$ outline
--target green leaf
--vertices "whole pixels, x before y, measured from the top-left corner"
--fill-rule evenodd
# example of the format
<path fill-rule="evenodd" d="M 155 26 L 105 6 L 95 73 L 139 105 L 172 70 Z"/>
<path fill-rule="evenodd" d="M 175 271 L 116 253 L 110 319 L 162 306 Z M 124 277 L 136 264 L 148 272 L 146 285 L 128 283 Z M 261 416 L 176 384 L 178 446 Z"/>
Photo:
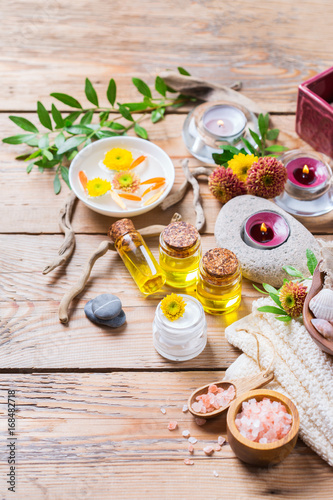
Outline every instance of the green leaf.
<path fill-rule="evenodd" d="M 225 152 L 220 154 L 218 153 L 213 153 L 212 156 L 214 160 L 215 163 L 219 165 L 224 166 L 228 163 L 227 162 L 233 158 L 234 154 L 229 151 L 225 151 Z"/>
<path fill-rule="evenodd" d="M 283 266 L 283 270 L 289 274 L 290 276 L 304 278 L 302 273 L 292 266 L 286 265 L 288 266 Z"/>
<path fill-rule="evenodd" d="M 44 171 L 44 167 L 40 166 L 38 166 L 38 169 L 40 173 L 43 173 Z"/>
<path fill-rule="evenodd" d="M 37 157 L 41 155 L 41 150 L 39 149 L 35 151 L 32 154 L 27 157 L 25 161 L 28 161 Z"/>
<path fill-rule="evenodd" d="M 26 144 L 32 147 L 37 147 L 38 145 L 39 140 L 37 136 L 31 138 L 26 140 Z"/>
<path fill-rule="evenodd" d="M 271 152 L 273 153 L 278 152 L 282 152 L 288 150 L 288 148 L 284 146 L 280 145 L 273 145 L 266 148 L 265 149 L 266 152 Z"/>
<path fill-rule="evenodd" d="M 34 164 L 34 162 L 32 162 L 27 166 L 26 171 L 28 174 L 32 171 Z"/>
<path fill-rule="evenodd" d="M 269 294 L 264 291 L 259 289 L 256 285 L 252 284 L 255 289 L 259 292 L 263 294 L 264 294 L 268 295 Z"/>
<path fill-rule="evenodd" d="M 277 289 L 276 289 L 272 286 L 268 284 L 264 283 L 263 286 L 263 287 L 268 293 L 272 293 L 278 295 L 278 293 L 279 293 Z"/>
<path fill-rule="evenodd" d="M 64 126 L 64 121 L 60 112 L 52 102 L 52 104 L 51 111 L 53 119 L 56 125 L 56 129 L 63 128 Z"/>
<path fill-rule="evenodd" d="M 250 153 L 254 155 L 257 155 L 257 153 L 255 149 L 250 142 L 246 139 L 242 137 L 242 140 L 245 145 Z"/>
<path fill-rule="evenodd" d="M 257 310 L 261 312 L 265 312 L 277 314 L 283 315 L 287 315 L 287 313 L 282 309 L 272 306 L 261 306 L 263 307 L 259 307 Z"/>
<path fill-rule="evenodd" d="M 68 157 L 68 160 L 71 161 L 78 153 L 77 149 L 74 149 L 70 154 Z"/>
<path fill-rule="evenodd" d="M 315 255 L 312 250 L 308 249 L 306 249 L 307 265 L 308 268 L 311 275 L 313 275 L 315 269 L 318 263 L 317 259 Z"/>
<path fill-rule="evenodd" d="M 48 112 L 44 106 L 39 100 L 37 103 L 37 113 L 40 121 L 43 126 L 51 130 L 53 129 L 52 126 L 51 120 Z"/>
<path fill-rule="evenodd" d="M 258 125 L 260 133 L 262 137 L 265 137 L 268 127 L 266 127 L 266 121 L 264 115 L 260 113 L 258 117 Z"/>
<path fill-rule="evenodd" d="M 152 123 L 155 123 L 163 119 L 165 113 L 165 109 L 163 106 L 162 108 L 156 109 L 152 111 L 151 115 L 151 119 Z"/>
<path fill-rule="evenodd" d="M 71 190 L 71 187 L 69 181 L 69 173 L 68 168 L 64 167 L 66 166 L 61 165 L 61 174 L 62 178 L 66 183 Z"/>
<path fill-rule="evenodd" d="M 271 129 L 267 131 L 266 138 L 269 140 L 276 140 L 278 137 L 280 130 L 278 129 Z"/>
<path fill-rule="evenodd" d="M 191 76 L 189 72 L 185 69 L 181 67 L 179 67 L 177 68 L 179 73 L 186 76 Z"/>
<path fill-rule="evenodd" d="M 59 177 L 57 173 L 55 175 L 53 186 L 54 184 L 54 191 L 56 195 L 60 193 L 61 189 L 61 185 Z"/>
<path fill-rule="evenodd" d="M 108 126 L 108 127 L 113 129 L 114 130 L 123 130 L 127 128 L 123 125 L 119 123 L 115 122 L 111 122 Z"/>
<path fill-rule="evenodd" d="M 69 127 L 66 127 L 66 131 L 70 133 L 75 135 L 82 134 L 87 134 L 91 133 L 91 129 L 84 125 L 73 125 Z"/>
<path fill-rule="evenodd" d="M 86 138 L 81 136 L 73 136 L 65 141 L 58 150 L 58 154 L 62 154 L 79 145 L 83 142 L 84 142 Z"/>
<path fill-rule="evenodd" d="M 259 147 L 261 150 L 262 145 L 261 141 L 257 133 L 253 131 L 250 128 L 249 131 L 252 137 L 256 143 Z"/>
<path fill-rule="evenodd" d="M 158 93 L 165 97 L 166 96 L 167 86 L 164 81 L 161 77 L 157 76 L 155 80 L 155 88 Z"/>
<path fill-rule="evenodd" d="M 99 121 L 101 125 L 101 127 L 104 123 L 109 117 L 110 112 L 108 111 L 104 111 L 99 114 Z"/>
<path fill-rule="evenodd" d="M 76 111 L 71 113 L 65 117 L 65 125 L 67 126 L 71 126 L 81 114 L 81 112 L 80 111 Z"/>
<path fill-rule="evenodd" d="M 290 322 L 292 318 L 289 316 L 276 316 L 275 319 L 276 319 L 283 322 Z"/>
<path fill-rule="evenodd" d="M 136 78 L 132 78 L 132 81 L 135 86 L 141 94 L 150 98 L 152 97 L 152 95 L 150 89 L 147 84 L 140 79 Z"/>
<path fill-rule="evenodd" d="M 39 140 L 38 146 L 40 149 L 44 149 L 48 147 L 49 145 L 49 139 L 47 134 L 44 134 Z"/>
<path fill-rule="evenodd" d="M 167 92 L 173 93 L 177 93 L 177 90 L 175 90 L 171 87 L 167 85 Z"/>
<path fill-rule="evenodd" d="M 229 145 L 224 145 L 219 147 L 222 149 L 224 150 L 222 151 L 229 151 L 233 153 L 233 155 L 236 155 L 240 153 L 239 149 L 233 146 Z"/>
<path fill-rule="evenodd" d="M 74 98 L 71 96 L 67 94 L 61 93 L 51 93 L 50 95 L 58 100 L 63 103 L 69 106 L 74 108 L 78 108 L 82 109 L 82 107 L 80 103 Z"/>
<path fill-rule="evenodd" d="M 97 94 L 91 82 L 88 78 L 86 78 L 85 83 L 85 93 L 88 100 L 93 104 L 98 107 L 99 106 Z"/>
<path fill-rule="evenodd" d="M 80 121 L 80 124 L 85 125 L 90 124 L 92 120 L 93 116 L 93 111 L 91 110 L 89 111 L 87 111 L 82 117 Z"/>
<path fill-rule="evenodd" d="M 270 298 L 281 308 L 282 308 L 282 305 L 278 295 L 271 293 L 269 293 Z"/>
<path fill-rule="evenodd" d="M 107 91 L 107 98 L 113 108 L 116 98 L 116 84 L 114 79 L 110 79 Z"/>
<path fill-rule="evenodd" d="M 265 127 L 266 131 L 268 130 L 269 126 L 269 115 L 267 112 L 264 116 L 265 123 Z"/>
<path fill-rule="evenodd" d="M 145 128 L 144 128 L 137 123 L 136 123 L 134 127 L 134 130 L 138 136 L 144 139 L 148 139 L 148 134 Z"/>
<path fill-rule="evenodd" d="M 141 111 L 146 110 L 149 105 L 145 102 L 141 102 L 139 103 L 124 103 L 123 106 L 125 106 L 128 110 L 133 112 L 136 111 Z"/>
<path fill-rule="evenodd" d="M 134 120 L 132 116 L 131 115 L 130 111 L 125 107 L 119 103 L 117 103 L 119 107 L 119 113 L 126 119 L 130 121 L 134 122 Z"/>
<path fill-rule="evenodd" d="M 35 162 L 35 165 L 44 169 L 44 168 L 48 168 L 50 169 L 59 164 L 59 160 L 57 159 L 56 159 L 49 161 L 44 157 L 43 158 L 43 159 Z"/>
<path fill-rule="evenodd" d="M 45 157 L 50 161 L 52 161 L 54 157 L 53 158 L 53 154 L 49 151 L 50 150 L 44 149 L 42 153 L 44 157 Z"/>
<path fill-rule="evenodd" d="M 118 133 L 110 131 L 110 130 L 103 129 L 96 132 L 96 136 L 100 139 L 108 137 L 114 137 L 119 135 Z"/>
<path fill-rule="evenodd" d="M 61 133 L 57 135 L 54 141 L 55 146 L 59 149 L 65 141 L 65 137 L 63 133 L 61 131 Z"/>
<path fill-rule="evenodd" d="M 9 116 L 9 119 L 21 128 L 26 131 L 34 133 L 38 133 L 38 130 L 36 126 L 28 120 L 26 118 L 14 116 Z"/>
<path fill-rule="evenodd" d="M 26 143 L 28 139 L 29 140 L 33 138 L 35 138 L 35 134 L 18 134 L 20 135 L 16 135 L 12 136 L 2 139 L 2 142 L 9 144 L 19 144 Z"/>

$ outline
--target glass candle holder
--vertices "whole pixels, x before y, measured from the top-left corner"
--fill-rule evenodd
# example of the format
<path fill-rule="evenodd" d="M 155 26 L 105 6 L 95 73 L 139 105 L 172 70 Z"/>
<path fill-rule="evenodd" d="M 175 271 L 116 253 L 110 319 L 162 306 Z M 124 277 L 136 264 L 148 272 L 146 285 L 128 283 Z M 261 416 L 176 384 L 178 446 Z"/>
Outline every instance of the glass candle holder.
<path fill-rule="evenodd" d="M 187 148 L 193 156 L 206 163 L 214 164 L 212 153 L 221 153 L 220 145 L 232 145 L 240 149 L 245 146 L 241 139 L 246 138 L 251 144 L 255 146 L 253 139 L 248 130 L 250 128 L 258 133 L 257 121 L 254 114 L 239 104 L 231 103 L 227 101 L 217 101 L 204 103 L 199 105 L 190 112 L 184 123 L 183 130 L 183 138 Z"/>
<path fill-rule="evenodd" d="M 186 303 L 184 315 L 175 321 L 170 321 L 163 313 L 161 309 L 161 302 L 157 307 L 153 324 L 153 340 L 154 346 L 158 353 L 167 359 L 174 361 L 183 361 L 192 359 L 200 354 L 206 346 L 207 340 L 207 325 L 204 311 L 202 306 L 198 300 L 191 296 L 180 293 Z"/>
<path fill-rule="evenodd" d="M 242 276 L 239 262 L 235 254 L 229 250 L 221 248 L 217 248 L 207 251 L 200 262 L 199 271 L 199 275 L 196 293 L 198 298 L 206 312 L 215 315 L 223 314 L 231 312 L 238 308 L 241 300 L 241 288 Z"/>
<path fill-rule="evenodd" d="M 276 212 L 267 210 L 263 211 L 257 212 L 246 219 L 243 225 L 242 232 L 242 238 L 247 245 L 262 250 L 275 248 L 286 242 L 290 234 L 289 224 L 284 217 Z"/>
<path fill-rule="evenodd" d="M 331 168 L 322 155 L 307 152 L 300 150 L 291 150 L 282 155 L 280 159 L 285 166 L 287 170 L 288 177 L 284 191 L 279 197 L 275 198 L 275 203 L 289 213 L 296 215 L 310 217 L 325 214 L 333 209 L 333 199 L 332 172 Z"/>
<path fill-rule="evenodd" d="M 166 283 L 175 288 L 188 288 L 196 283 L 198 267 L 201 256 L 201 241 L 200 234 L 194 226 L 186 222 L 180 221 L 169 224 L 163 231 L 160 236 L 159 255 L 159 263 L 166 276 Z"/>

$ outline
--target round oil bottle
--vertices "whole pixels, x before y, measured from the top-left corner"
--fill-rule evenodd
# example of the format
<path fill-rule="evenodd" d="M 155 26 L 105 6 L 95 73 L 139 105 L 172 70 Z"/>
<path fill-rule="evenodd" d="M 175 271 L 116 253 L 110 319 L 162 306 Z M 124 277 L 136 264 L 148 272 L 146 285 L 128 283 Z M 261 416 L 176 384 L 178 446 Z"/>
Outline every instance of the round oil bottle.
<path fill-rule="evenodd" d="M 166 283 L 175 288 L 185 288 L 193 286 L 196 282 L 197 278 L 197 273 L 201 256 L 201 239 L 198 231 L 194 226 L 186 222 L 181 221 L 169 224 L 160 235 L 159 258 L 160 265 L 166 276 Z"/>
<path fill-rule="evenodd" d="M 229 250 L 220 248 L 216 248 L 206 252 L 201 261 L 199 267 L 199 273 L 196 294 L 204 309 L 208 313 L 215 315 L 223 314 L 231 312 L 238 308 L 241 300 L 241 284 L 242 276 L 239 262 L 235 254 Z"/>
<path fill-rule="evenodd" d="M 165 284 L 165 275 L 156 261 L 150 250 L 147 246 L 139 232 L 135 230 L 135 227 L 130 219 L 121 219 L 114 223 L 110 228 L 108 233 L 115 246 L 117 251 L 138 287 L 143 294 L 148 295 L 157 292 Z"/>

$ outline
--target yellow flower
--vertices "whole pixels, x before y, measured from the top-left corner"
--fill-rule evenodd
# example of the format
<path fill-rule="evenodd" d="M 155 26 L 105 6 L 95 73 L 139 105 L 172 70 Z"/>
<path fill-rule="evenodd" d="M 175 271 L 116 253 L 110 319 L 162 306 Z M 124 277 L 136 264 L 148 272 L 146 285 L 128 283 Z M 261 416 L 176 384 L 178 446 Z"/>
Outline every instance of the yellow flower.
<path fill-rule="evenodd" d="M 166 318 L 172 321 L 176 320 L 184 315 L 185 309 L 186 304 L 181 296 L 173 293 L 166 296 L 161 302 L 161 309 Z"/>
<path fill-rule="evenodd" d="M 139 189 L 140 185 L 140 178 L 132 172 L 123 171 L 119 171 L 114 177 L 112 182 L 115 189 L 121 190 L 125 192 L 134 193 Z"/>
<path fill-rule="evenodd" d="M 86 186 L 89 196 L 93 197 L 97 197 L 103 195 L 108 191 L 111 190 L 111 183 L 98 177 L 88 181 Z"/>
<path fill-rule="evenodd" d="M 247 177 L 247 173 L 249 169 L 253 163 L 258 161 L 258 157 L 254 156 L 253 154 L 249 154 L 245 155 L 242 153 L 240 153 L 234 156 L 232 159 L 228 161 L 228 165 L 241 181 L 245 181 Z"/>
<path fill-rule="evenodd" d="M 115 170 L 120 171 L 129 169 L 133 161 L 133 157 L 131 152 L 125 149 L 119 148 L 114 148 L 107 152 L 103 161 L 104 165 L 111 170 Z"/>

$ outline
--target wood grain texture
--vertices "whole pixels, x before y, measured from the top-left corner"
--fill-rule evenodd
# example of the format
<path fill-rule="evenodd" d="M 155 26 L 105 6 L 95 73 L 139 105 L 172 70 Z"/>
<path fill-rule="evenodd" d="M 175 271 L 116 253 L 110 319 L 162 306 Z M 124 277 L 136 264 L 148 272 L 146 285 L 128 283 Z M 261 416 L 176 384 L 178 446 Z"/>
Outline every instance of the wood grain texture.
<path fill-rule="evenodd" d="M 53 195 L 53 184 L 54 172 L 45 170 L 42 174 L 34 169 L 28 176 L 25 172 L 26 163 L 14 160 L 15 156 L 25 153 L 27 149 L 24 145 L 12 146 L 0 143 L 0 152 L 2 159 L 0 167 L 0 189 L 2 196 L 2 216 L 0 220 L 0 232 L 11 233 L 15 232 L 42 233 L 59 233 L 58 220 L 58 214 L 68 194 L 68 189 L 65 184 L 59 196 Z M 184 179 L 181 164 L 182 159 L 189 157 L 190 168 L 203 164 L 190 156 L 182 139 L 183 115 L 168 115 L 165 120 L 154 125 L 147 119 L 144 123 L 149 133 L 150 139 L 168 153 L 174 162 L 176 173 L 176 179 L 172 193 L 179 188 Z M 140 216 L 135 217 L 135 223 L 138 228 L 157 223 L 168 224 L 175 211 L 181 213 L 184 220 L 194 223 L 195 216 L 192 204 L 193 194 L 189 189 L 183 201 L 164 212 L 159 208 Z M 99 214 L 92 211 L 79 201 L 75 209 L 73 219 L 73 226 L 76 233 L 99 233 L 106 234 L 108 226 L 116 220 Z M 292 116 L 273 116 L 272 125 L 281 129 L 280 142 L 290 148 L 304 147 L 305 150 L 311 151 L 310 147 L 299 138 L 294 129 L 296 119 Z M 209 191 L 207 181 L 204 177 L 200 182 L 200 190 L 207 221 L 205 233 L 213 233 L 216 218 L 222 205 L 217 201 Z M 301 218 L 303 222 L 309 230 L 316 234 L 333 234 L 333 219 L 332 212 L 323 216 L 314 218 Z M 14 135 L 18 129 L 4 113 L 0 118 L 0 129 L 6 130 L 6 135 Z M 28 115 L 30 119 L 36 123 L 36 117 Z"/>
<path fill-rule="evenodd" d="M 287 459 L 277 466 L 263 469 L 244 465 L 235 456 L 228 444 L 224 445 L 221 451 L 208 458 L 201 449 L 208 444 L 215 445 L 219 435 L 226 435 L 226 423 L 225 416 L 214 419 L 199 428 L 189 413 L 181 413 L 190 391 L 201 384 L 223 378 L 223 372 L 204 372 L 156 373 L 153 377 L 148 373 L 129 374 L 125 373 L 2 375 L 0 384 L 1 394 L 6 395 L 8 388 L 16 390 L 17 416 L 17 448 L 19 455 L 17 470 L 18 486 L 16 497 L 6 490 L 5 480 L 7 451 L 2 446 L 0 450 L 0 490 L 3 498 L 46 500 L 101 500 L 113 498 L 120 500 L 184 500 L 202 498 L 202 489 L 211 498 L 220 499 L 222 490 L 225 500 L 266 500 L 272 498 L 283 500 L 330 499 L 333 482 L 331 468 L 300 441 Z M 188 458 L 187 443 L 181 434 L 186 428 L 197 440 L 193 457 L 195 463 L 192 467 L 184 465 L 184 458 Z M 179 428 L 171 433 L 166 427 L 170 419 L 178 420 Z M 3 425 L 1 435 L 6 438 L 6 429 Z M 6 417 L 5 410 L 1 409 L 3 423 Z M 164 416 L 160 410 L 161 406 L 167 410 Z M 213 470 L 218 471 L 219 477 L 214 477 Z"/>
<path fill-rule="evenodd" d="M 237 1 L 199 0 L 194 2 L 170 0 L 162 3 L 146 0 L 137 3 L 117 0 L 110 2 L 94 1 L 94 7 L 86 0 L 69 4 L 64 0 L 10 0 L 1 4 L 0 64 L 3 73 L 0 108 L 10 110 L 35 110 L 35 103 L 39 98 L 50 108 L 51 100 L 49 95 L 52 91 L 70 93 L 84 102 L 84 80 L 87 75 L 96 86 L 99 93 L 104 95 L 109 79 L 116 76 L 120 92 L 120 98 L 126 102 L 138 95 L 130 80 L 132 76 L 140 77 L 152 84 L 156 73 L 164 69 L 185 66 L 192 74 L 228 85 L 239 79 L 243 82 L 244 93 L 272 111 L 295 111 L 298 84 L 333 64 L 330 49 L 333 43 L 333 33 L 327 20 L 333 17 L 333 5 L 326 0 L 298 3 L 282 0 L 278 3 L 272 0 L 259 3 Z"/>

